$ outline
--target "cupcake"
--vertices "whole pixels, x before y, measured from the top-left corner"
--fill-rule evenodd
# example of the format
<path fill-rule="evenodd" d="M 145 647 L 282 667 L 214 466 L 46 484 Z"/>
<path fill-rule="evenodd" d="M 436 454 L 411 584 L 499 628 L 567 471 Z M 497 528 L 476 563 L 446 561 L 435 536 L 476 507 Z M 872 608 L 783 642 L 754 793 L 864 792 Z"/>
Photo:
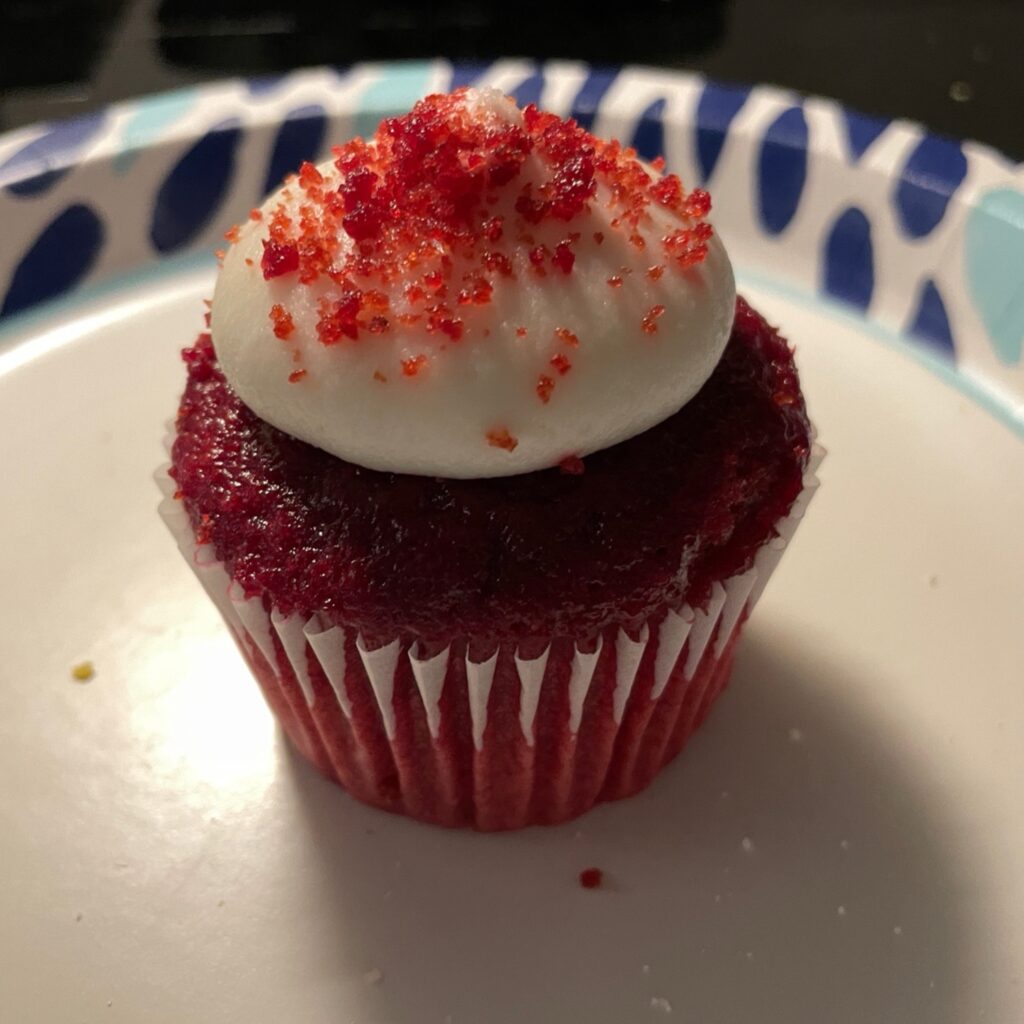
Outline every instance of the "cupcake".
<path fill-rule="evenodd" d="M 304 164 L 243 226 L 230 230 L 206 331 L 183 353 L 188 375 L 173 431 L 161 513 L 229 627 L 282 727 L 301 754 L 360 801 L 436 824 L 494 830 L 566 821 L 600 802 L 637 793 L 679 752 L 726 685 L 741 631 L 814 487 L 812 437 L 791 352 L 784 340 L 736 294 L 729 258 L 707 219 L 711 198 L 575 124 L 490 91 L 462 90 L 421 100 L 406 116 L 384 121 L 372 140 L 352 139 L 322 165 Z"/>

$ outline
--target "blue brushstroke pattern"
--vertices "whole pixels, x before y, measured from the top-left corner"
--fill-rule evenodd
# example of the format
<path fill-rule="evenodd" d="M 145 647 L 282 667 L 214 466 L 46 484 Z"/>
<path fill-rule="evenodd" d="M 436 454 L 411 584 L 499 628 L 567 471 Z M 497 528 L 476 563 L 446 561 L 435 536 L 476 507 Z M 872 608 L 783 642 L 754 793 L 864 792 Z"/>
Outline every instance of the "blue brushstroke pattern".
<path fill-rule="evenodd" d="M 604 68 L 590 70 L 575 98 L 571 108 L 571 116 L 585 129 L 592 130 L 594 122 L 602 100 L 618 76 L 618 71 Z"/>
<path fill-rule="evenodd" d="M 955 361 L 955 346 L 945 304 L 935 282 L 927 278 L 922 286 L 916 311 L 911 317 L 906 332 L 924 342 L 935 352 L 950 361 Z"/>
<path fill-rule="evenodd" d="M 640 157 L 646 160 L 651 160 L 664 154 L 664 141 L 663 120 L 666 103 L 666 98 L 660 98 L 651 104 L 642 112 L 636 126 L 631 143 Z"/>
<path fill-rule="evenodd" d="M 856 207 L 850 207 L 840 214 L 833 224 L 825 243 L 822 268 L 823 275 L 822 290 L 829 295 L 862 310 L 867 308 L 871 300 L 874 287 L 873 251 L 870 222 L 862 210 Z"/>
<path fill-rule="evenodd" d="M 72 169 L 81 150 L 105 125 L 106 111 L 100 111 L 48 125 L 42 134 L 9 156 L 0 167 L 0 182 L 9 192 L 19 196 L 30 196 L 44 193 Z"/>
<path fill-rule="evenodd" d="M 846 128 L 848 144 L 852 163 L 856 163 L 866 151 L 871 144 L 884 132 L 891 122 L 887 119 L 882 119 L 871 117 L 843 108 L 842 113 Z"/>
<path fill-rule="evenodd" d="M 185 114 L 200 100 L 201 94 L 198 89 L 185 89 L 155 96 L 141 101 L 122 129 L 120 151 L 113 159 L 114 172 L 120 175 L 129 171 L 140 151 L 159 138 L 166 129 Z"/>
<path fill-rule="evenodd" d="M 766 232 L 777 236 L 789 225 L 797 210 L 807 177 L 807 162 L 808 128 L 802 107 L 796 106 L 783 111 L 768 128 L 763 139 L 758 160 L 758 190 L 760 219 Z"/>
<path fill-rule="evenodd" d="M 264 96 L 277 90 L 283 83 L 287 76 L 279 74 L 268 74 L 251 77 L 245 82 L 250 95 L 257 97 Z"/>
<path fill-rule="evenodd" d="M 76 204 L 66 208 L 43 229 L 14 270 L 0 313 L 0 317 L 8 316 L 67 292 L 86 276 L 96 261 L 105 239 L 104 226 L 98 215 L 86 204 Z"/>
<path fill-rule="evenodd" d="M 270 157 L 262 192 L 265 196 L 278 188 L 286 175 L 296 171 L 304 161 L 315 162 L 322 151 L 327 127 L 327 115 L 325 109 L 316 103 L 291 110 L 280 125 Z"/>
<path fill-rule="evenodd" d="M 383 76 L 369 85 L 356 102 L 357 111 L 354 134 L 367 138 L 374 134 L 382 119 L 407 112 L 415 102 L 426 94 L 433 74 L 433 66 L 430 62 L 419 61 L 390 65 L 383 69 Z"/>
<path fill-rule="evenodd" d="M 921 238 L 929 234 L 943 219 L 950 200 L 966 175 L 968 163 L 959 143 L 927 135 L 919 143 L 909 157 L 892 196 L 901 226 L 910 238 Z"/>
<path fill-rule="evenodd" d="M 697 159 L 701 174 L 701 184 L 706 184 L 712 176 L 731 124 L 746 102 L 750 92 L 749 88 L 719 85 L 713 82 L 707 82 L 697 104 L 695 125 Z"/>
<path fill-rule="evenodd" d="M 237 147 L 243 136 L 238 120 L 230 119 L 215 126 L 189 149 L 171 170 L 157 192 L 149 237 L 158 252 L 167 253 L 184 247 L 197 237 L 215 216 L 227 193 L 234 174 Z"/>
<path fill-rule="evenodd" d="M 472 85 L 481 78 L 491 65 L 485 62 L 458 62 L 453 64 L 449 87 L 449 92 L 461 87 Z"/>
<path fill-rule="evenodd" d="M 543 73 L 539 70 L 523 80 L 514 90 L 509 92 L 519 107 L 524 107 L 530 104 L 540 104 L 541 97 L 545 82 Z"/>

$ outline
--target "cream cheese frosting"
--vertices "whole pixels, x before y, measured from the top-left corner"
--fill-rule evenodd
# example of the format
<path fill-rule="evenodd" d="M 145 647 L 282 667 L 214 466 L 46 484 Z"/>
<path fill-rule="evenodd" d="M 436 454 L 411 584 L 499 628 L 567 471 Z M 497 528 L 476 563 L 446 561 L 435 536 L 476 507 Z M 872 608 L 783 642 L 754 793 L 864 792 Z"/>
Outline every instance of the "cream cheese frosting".
<path fill-rule="evenodd" d="M 304 169 L 234 233 L 215 288 L 210 328 L 219 363 L 240 399 L 269 424 L 341 458 L 375 470 L 464 478 L 505 476 L 543 469 L 624 441 L 671 416 L 697 392 L 715 367 L 731 331 L 736 289 L 727 253 L 702 220 L 708 204 L 703 193 L 687 193 L 613 144 L 600 143 L 577 127 L 533 111 L 523 112 L 496 91 L 467 91 L 436 99 L 411 128 L 383 126 L 375 140 L 343 147 L 335 160 Z M 454 120 L 454 143 L 440 129 Z"/>

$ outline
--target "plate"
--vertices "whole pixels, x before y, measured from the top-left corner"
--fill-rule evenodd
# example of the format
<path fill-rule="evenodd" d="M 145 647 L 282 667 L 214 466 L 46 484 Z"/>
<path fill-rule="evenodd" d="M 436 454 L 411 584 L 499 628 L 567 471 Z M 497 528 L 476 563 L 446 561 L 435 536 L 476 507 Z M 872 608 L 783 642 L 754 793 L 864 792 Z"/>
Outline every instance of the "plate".
<path fill-rule="evenodd" d="M 439 62 L 323 70 L 162 96 L 0 139 L 4 320 L 0 327 L 0 455 L 6 500 L 0 506 L 0 865 L 0 1016 L 17 1022 L 407 1024 L 625 1024 L 650 1021 L 909 1022 L 1017 1021 L 1024 1009 L 1024 751 L 1024 629 L 1024 374 L 1020 362 L 1024 221 L 1021 171 L 982 147 L 934 139 L 912 124 L 871 122 L 836 105 L 760 87 L 741 91 L 678 73 L 508 61 L 472 69 Z M 491 83 L 667 157 L 688 183 L 708 183 L 745 294 L 794 340 L 812 415 L 829 453 L 812 509 L 749 626 L 731 687 L 690 747 L 645 793 L 557 828 L 485 836 L 434 829 L 359 806 L 289 751 L 216 615 L 154 512 L 162 433 L 184 380 L 177 352 L 196 334 L 215 270 L 208 250 L 288 167 L 430 91 L 465 81 Z M 583 890 L 577 875 L 590 866 L 606 873 L 600 890 Z M 71 669 L 86 660 L 96 675 L 79 683 Z"/>

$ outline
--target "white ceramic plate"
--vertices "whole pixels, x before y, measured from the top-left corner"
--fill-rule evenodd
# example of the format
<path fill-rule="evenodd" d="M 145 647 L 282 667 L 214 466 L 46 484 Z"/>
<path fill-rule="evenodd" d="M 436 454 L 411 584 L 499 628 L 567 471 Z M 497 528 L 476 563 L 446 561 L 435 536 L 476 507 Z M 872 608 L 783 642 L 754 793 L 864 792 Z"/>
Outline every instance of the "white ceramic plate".
<path fill-rule="evenodd" d="M 0 452 L 5 498 L 0 508 L 0 615 L 3 637 L 0 683 L 0 1018 L 14 1022 L 308 1022 L 312 1024 L 639 1022 L 671 1014 L 680 1021 L 948 1022 L 1017 1020 L 1024 1001 L 1024 830 L 1021 667 L 1024 663 L 1024 445 L 1004 426 L 839 310 L 750 281 L 745 292 L 795 339 L 813 415 L 830 452 L 812 509 L 748 630 L 732 687 L 693 744 L 647 793 L 558 828 L 492 836 L 444 832 L 359 806 L 289 752 L 222 625 L 153 510 L 163 425 L 183 382 L 177 351 L 197 330 L 212 271 L 183 268 L 53 312 L 0 357 Z M 603 890 L 583 891 L 576 874 L 593 865 L 607 872 Z M 87 684 L 71 680 L 71 667 L 89 658 L 97 673 Z"/>
<path fill-rule="evenodd" d="M 667 1019 L 704 1024 L 1016 1024 L 1024 1013 L 1024 447 L 1014 430 L 1015 336 L 997 314 L 1016 285 L 970 246 L 977 212 L 1017 173 L 980 150 L 940 198 L 951 214 L 921 242 L 921 185 L 901 228 L 888 189 L 921 180 L 915 161 L 933 143 L 912 125 L 866 126 L 829 104 L 758 89 L 725 119 L 712 186 L 745 293 L 794 340 L 812 415 L 829 452 L 810 511 L 746 633 L 732 685 L 692 744 L 646 793 L 558 828 L 489 836 L 441 831 L 359 806 L 288 750 L 222 624 L 155 513 L 162 433 L 184 383 L 178 350 L 196 335 L 213 265 L 186 255 L 148 268 L 145 247 L 206 248 L 263 182 L 254 155 L 276 152 L 294 107 L 318 96 L 343 129 L 428 83 L 440 88 L 460 72 L 438 61 L 428 67 L 294 75 L 273 96 L 236 84 L 113 110 L 93 155 L 68 170 L 27 166 L 36 136 L 0 139 L 0 156 L 26 176 L 0 203 L 27 256 L 0 259 L 11 310 L 87 281 L 104 287 L 43 304 L 4 328 L 0 359 L 0 1020 L 23 1024 L 630 1024 Z M 629 137 L 665 123 L 664 147 L 689 181 L 708 163 L 707 131 L 733 94 L 688 77 L 633 69 L 604 79 L 576 64 L 533 72 L 524 62 L 501 62 L 483 76 L 509 90 L 516 75 L 552 109 L 577 109 L 599 78 L 597 125 Z M 197 134 L 237 110 L 246 121 L 246 159 L 210 225 L 190 236 L 168 221 L 150 235 L 142 211 L 190 159 Z M 944 295 L 959 369 L 939 371 L 887 331 L 911 320 L 932 341 L 950 334 L 934 314 L 909 316 L 936 279 Z M 103 246 L 39 292 L 24 266 L 64 244 L 54 224 L 104 228 Z M 876 289 L 853 288 L 862 316 L 817 296 L 858 279 L 864 248 L 847 244 L 851 196 L 872 215 Z M 785 140 L 799 106 L 811 125 L 809 193 L 789 226 L 779 226 L 800 138 Z M 577 874 L 592 865 L 606 872 L 602 890 L 583 891 Z M 87 194 L 103 216 L 54 214 Z M 152 127 L 190 106 L 185 127 Z M 90 659 L 92 680 L 73 681 L 72 667 Z M 850 152 L 839 146 L 841 118 L 849 117 Z M 1008 206 L 985 229 L 999 235 Z M 65 127 L 37 138 L 82 136 Z"/>

